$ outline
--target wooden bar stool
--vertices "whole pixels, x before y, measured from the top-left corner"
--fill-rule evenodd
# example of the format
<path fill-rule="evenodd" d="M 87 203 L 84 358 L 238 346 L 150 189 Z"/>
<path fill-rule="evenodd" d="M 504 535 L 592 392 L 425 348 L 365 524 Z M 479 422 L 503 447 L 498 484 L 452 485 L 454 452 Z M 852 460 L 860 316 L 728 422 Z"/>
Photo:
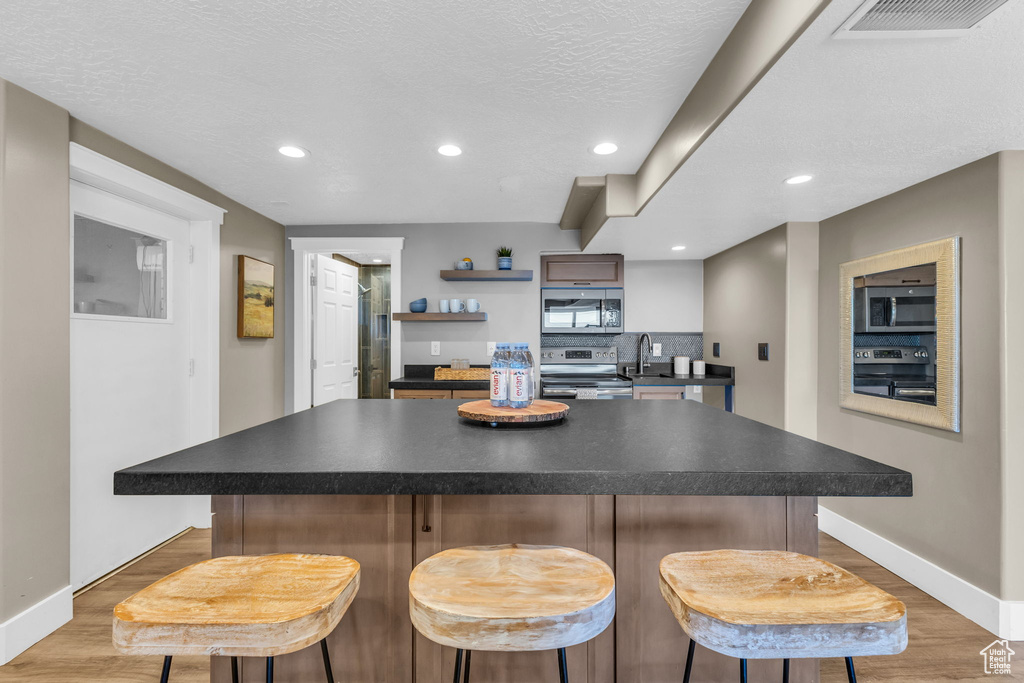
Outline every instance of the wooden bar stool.
<path fill-rule="evenodd" d="M 279 554 L 260 556 L 227 556 L 200 562 L 168 575 L 117 605 L 114 611 L 113 638 L 115 649 L 124 654 L 165 655 L 161 683 L 168 680 L 173 655 L 215 655 L 232 657 L 232 681 L 238 683 L 238 657 L 266 657 L 266 681 L 272 683 L 274 656 L 294 652 L 320 641 L 328 683 L 334 683 L 325 637 L 337 626 L 359 589 L 360 564 L 348 557 L 304 554 Z"/>
<path fill-rule="evenodd" d="M 459 682 L 462 657 L 465 650 L 465 683 L 469 681 L 471 651 L 524 651 L 557 650 L 560 682 L 569 682 L 564 648 L 588 641 L 599 634 L 611 623 L 615 613 L 614 576 L 608 565 L 596 557 L 575 549 L 555 546 L 514 545 L 454 548 L 437 553 L 415 567 L 410 578 L 410 615 L 415 628 L 431 641 L 457 649 L 454 682 Z"/>
<path fill-rule="evenodd" d="M 907 647 L 906 609 L 901 601 L 851 573 L 824 560 L 792 552 L 719 550 L 706 552 L 684 552 L 668 555 L 660 562 L 660 589 L 690 641 L 683 682 L 688 683 L 696 642 L 718 653 L 740 658 L 740 681 L 746 683 L 746 659 L 783 659 L 783 682 L 788 683 L 790 658 L 845 657 L 849 682 L 856 683 L 852 656 L 899 654 Z"/>

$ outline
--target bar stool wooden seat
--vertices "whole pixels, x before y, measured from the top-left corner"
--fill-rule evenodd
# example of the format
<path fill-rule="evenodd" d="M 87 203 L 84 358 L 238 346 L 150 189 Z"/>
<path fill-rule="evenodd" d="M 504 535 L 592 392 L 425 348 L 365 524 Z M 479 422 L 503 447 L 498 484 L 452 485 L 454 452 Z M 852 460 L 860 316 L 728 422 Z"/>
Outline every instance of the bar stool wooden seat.
<path fill-rule="evenodd" d="M 668 555 L 660 562 L 660 585 L 662 594 L 690 640 L 683 683 L 689 682 L 695 643 L 740 660 L 740 681 L 746 682 L 746 659 L 783 659 L 783 681 L 788 683 L 790 658 L 845 657 L 849 682 L 856 683 L 852 656 L 899 654 L 907 647 L 906 609 L 902 601 L 847 571 L 824 560 L 792 552 L 719 550 L 706 552 L 684 552 Z"/>
<path fill-rule="evenodd" d="M 325 638 L 343 618 L 361 583 L 359 563 L 348 557 L 304 554 L 281 554 L 260 556 L 226 556 L 200 562 L 170 574 L 114 607 L 113 646 L 122 654 L 165 655 L 161 683 L 167 682 L 173 655 L 210 655 L 231 656 L 233 680 L 238 681 L 238 657 L 267 657 L 267 683 L 273 681 L 273 658 L 320 642 L 328 683 L 334 682 Z"/>
<path fill-rule="evenodd" d="M 415 628 L 431 641 L 457 649 L 454 680 L 458 683 L 463 651 L 466 652 L 465 681 L 469 681 L 471 651 L 524 651 L 557 650 L 560 681 L 568 683 L 565 648 L 588 641 L 599 634 L 611 623 L 615 613 L 614 576 L 608 565 L 595 557 L 571 547 L 514 545 L 464 547 L 442 551 L 419 564 L 410 576 L 410 615 Z"/>

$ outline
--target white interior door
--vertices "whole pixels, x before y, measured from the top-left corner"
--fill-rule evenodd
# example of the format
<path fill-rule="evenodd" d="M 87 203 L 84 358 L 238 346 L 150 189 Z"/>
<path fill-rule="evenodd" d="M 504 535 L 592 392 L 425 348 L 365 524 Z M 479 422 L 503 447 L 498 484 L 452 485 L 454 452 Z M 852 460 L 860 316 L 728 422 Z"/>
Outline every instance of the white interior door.
<path fill-rule="evenodd" d="M 358 399 L 358 323 L 358 295 L 357 290 L 358 268 L 319 254 L 315 258 L 316 285 L 314 298 L 313 401 L 314 406 L 342 398 Z"/>
<path fill-rule="evenodd" d="M 75 181 L 71 185 L 72 224 L 71 375 L 71 580 L 76 590 L 189 526 L 190 507 L 195 501 L 179 496 L 113 496 L 113 471 L 190 446 L 190 397 L 189 222 Z"/>

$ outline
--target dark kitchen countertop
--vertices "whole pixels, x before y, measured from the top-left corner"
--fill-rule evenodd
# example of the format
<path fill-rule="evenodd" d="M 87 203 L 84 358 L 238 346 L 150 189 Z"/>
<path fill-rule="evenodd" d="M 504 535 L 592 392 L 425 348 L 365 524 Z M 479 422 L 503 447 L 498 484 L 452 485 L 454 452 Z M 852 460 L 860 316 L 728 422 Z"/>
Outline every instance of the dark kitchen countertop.
<path fill-rule="evenodd" d="M 662 373 L 667 374 L 672 372 L 672 363 L 653 363 L 650 368 L 644 369 L 648 376 L 638 377 L 626 374 L 625 370 L 635 371 L 636 363 L 619 363 L 619 373 L 621 377 L 625 377 L 632 380 L 634 386 L 735 386 L 735 367 L 706 363 L 706 375 L 674 375 L 670 377 L 660 377 Z"/>
<path fill-rule="evenodd" d="M 417 389 L 436 390 L 480 390 L 485 391 L 489 389 L 489 382 L 485 380 L 437 380 L 433 379 L 435 368 L 441 364 L 435 365 L 404 365 L 404 377 L 389 382 L 389 389 L 402 389 L 413 390 Z M 490 366 L 484 365 L 471 365 L 472 368 L 485 368 Z"/>
<path fill-rule="evenodd" d="M 911 496 L 912 482 L 910 473 L 692 401 L 574 401 L 567 419 L 545 427 L 513 426 L 495 428 L 458 418 L 455 410 L 462 401 L 338 400 L 114 473 L 115 494 L 377 494 L 673 494 L 678 495 Z"/>

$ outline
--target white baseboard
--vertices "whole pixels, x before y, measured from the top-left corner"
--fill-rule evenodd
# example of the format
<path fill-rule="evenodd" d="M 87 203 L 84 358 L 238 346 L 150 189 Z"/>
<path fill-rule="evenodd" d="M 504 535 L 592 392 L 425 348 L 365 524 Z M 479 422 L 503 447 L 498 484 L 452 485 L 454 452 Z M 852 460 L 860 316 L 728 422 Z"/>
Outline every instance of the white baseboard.
<path fill-rule="evenodd" d="M 70 584 L 17 615 L 0 624 L 0 665 L 6 664 L 31 646 L 71 620 L 73 612 L 72 600 L 73 592 Z"/>
<path fill-rule="evenodd" d="M 818 511 L 819 529 L 874 561 L 1002 639 L 1024 640 L 1024 601 L 1009 601 L 1001 600 L 933 563 L 820 505 Z"/>

